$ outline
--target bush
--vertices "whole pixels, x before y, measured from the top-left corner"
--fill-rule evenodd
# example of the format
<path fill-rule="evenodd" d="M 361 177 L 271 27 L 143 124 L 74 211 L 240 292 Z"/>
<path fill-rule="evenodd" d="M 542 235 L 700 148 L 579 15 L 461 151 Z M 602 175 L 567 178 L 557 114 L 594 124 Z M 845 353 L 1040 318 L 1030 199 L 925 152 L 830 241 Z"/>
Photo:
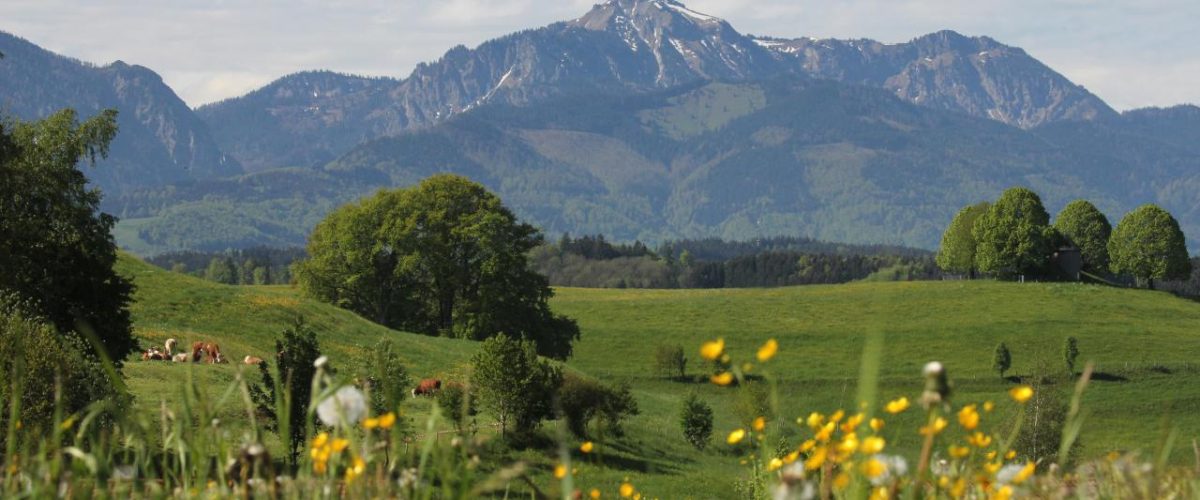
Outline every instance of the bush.
<path fill-rule="evenodd" d="M 747 381 L 742 390 L 737 392 L 733 407 L 734 413 L 743 427 L 750 427 L 757 418 L 772 415 L 770 404 L 770 394 L 765 383 Z"/>
<path fill-rule="evenodd" d="M 28 312 L 30 308 L 20 305 L 12 297 L 0 296 L 0 374 L 0 429 L 7 429 L 14 389 L 19 390 L 19 422 L 34 435 L 47 434 L 54 424 L 56 390 L 60 398 L 63 417 L 81 412 L 94 402 L 107 400 L 114 404 L 109 411 L 121 411 L 131 403 L 131 399 L 115 387 L 101 364 L 85 354 L 95 351 L 74 334 L 59 335 L 52 326 Z M 0 434 L 0 442 L 6 438 Z"/>
<path fill-rule="evenodd" d="M 695 394 L 691 393 L 684 401 L 680 417 L 680 422 L 685 439 L 698 450 L 703 451 L 709 443 L 713 430 L 713 409 Z"/>
<path fill-rule="evenodd" d="M 601 432 L 619 436 L 623 435 L 622 421 L 630 416 L 639 414 L 639 409 L 628 385 L 607 386 L 597 381 L 572 374 L 566 374 L 559 390 L 559 402 L 562 415 L 572 433 L 581 438 L 587 437 L 587 425 L 594 420 Z"/>
<path fill-rule="evenodd" d="M 1063 347 L 1063 357 L 1069 374 L 1074 374 L 1075 370 L 1075 364 L 1079 354 L 1079 353 L 1076 337 L 1069 337 L 1065 339 Z"/>
<path fill-rule="evenodd" d="M 670 378 L 673 377 L 681 379 L 685 377 L 687 359 L 681 346 L 677 345 L 672 346 L 666 345 L 660 345 L 655 352 L 655 366 L 656 370 L 661 376 Z"/>
<path fill-rule="evenodd" d="M 1005 343 L 1002 342 L 997 345 L 994 351 L 993 362 L 993 369 L 998 372 L 1001 378 L 1004 378 L 1004 374 L 1010 369 L 1012 360 L 1011 355 Z"/>
<path fill-rule="evenodd" d="M 436 393 L 436 402 L 445 414 L 454 424 L 458 431 L 462 432 L 468 419 L 472 418 L 478 414 L 476 402 L 467 386 L 459 383 L 450 382 L 443 385 L 442 389 Z"/>
<path fill-rule="evenodd" d="M 480 405 L 491 413 L 500 423 L 502 435 L 506 435 L 510 423 L 515 424 L 518 434 L 524 435 L 532 431 L 541 420 L 552 416 L 551 399 L 561 384 L 563 377 L 561 370 L 538 357 L 536 344 L 532 341 L 520 341 L 502 334 L 484 341 L 480 349 L 472 359 L 471 385 L 479 398 Z"/>
<path fill-rule="evenodd" d="M 285 329 L 276 341 L 276 359 L 277 373 L 281 380 L 277 382 L 265 365 L 261 363 L 262 383 L 251 388 L 251 397 L 255 402 L 260 415 L 276 417 L 271 429 L 277 430 L 285 444 L 290 463 L 295 464 L 303 445 L 308 426 L 312 423 L 308 416 L 308 406 L 312 398 L 312 381 L 316 372 L 315 362 L 320 356 L 320 347 L 314 332 L 300 316 L 290 327 Z M 280 414 L 287 415 L 286 419 L 279 419 Z"/>
<path fill-rule="evenodd" d="M 373 350 L 370 358 L 369 371 L 366 382 L 370 390 L 372 410 L 376 414 L 398 411 L 401 404 L 405 399 L 412 381 L 391 341 L 385 339 L 379 342 Z"/>

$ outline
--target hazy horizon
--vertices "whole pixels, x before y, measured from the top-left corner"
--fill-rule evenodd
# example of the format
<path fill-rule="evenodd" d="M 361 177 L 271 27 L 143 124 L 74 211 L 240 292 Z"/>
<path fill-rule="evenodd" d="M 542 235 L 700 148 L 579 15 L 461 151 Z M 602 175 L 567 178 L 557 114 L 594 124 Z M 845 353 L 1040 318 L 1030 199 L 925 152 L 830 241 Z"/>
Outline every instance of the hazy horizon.
<path fill-rule="evenodd" d="M 350 0 L 271 0 L 252 2 L 184 0 L 144 6 L 133 0 L 116 0 L 95 6 L 83 0 L 9 0 L 0 6 L 0 29 L 63 55 L 102 65 L 119 60 L 152 68 L 192 107 L 245 94 L 288 74 L 315 69 L 404 79 L 419 62 L 432 62 L 456 44 L 471 47 L 509 33 L 578 17 L 589 10 L 596 0 L 448 0 L 441 2 Z M 969 36 L 985 36 L 1021 48 L 1073 81 L 1084 86 L 1118 110 L 1200 102 L 1200 50 L 1200 35 L 1190 25 L 1200 17 L 1200 1 L 1158 0 L 1130 5 L 1115 1 L 1064 0 L 1045 2 L 1017 0 L 981 6 L 949 0 L 917 1 L 854 0 L 834 3 L 776 0 L 697 0 L 685 2 L 690 8 L 723 18 L 741 33 L 790 38 L 870 38 L 893 44 L 947 28 Z"/>

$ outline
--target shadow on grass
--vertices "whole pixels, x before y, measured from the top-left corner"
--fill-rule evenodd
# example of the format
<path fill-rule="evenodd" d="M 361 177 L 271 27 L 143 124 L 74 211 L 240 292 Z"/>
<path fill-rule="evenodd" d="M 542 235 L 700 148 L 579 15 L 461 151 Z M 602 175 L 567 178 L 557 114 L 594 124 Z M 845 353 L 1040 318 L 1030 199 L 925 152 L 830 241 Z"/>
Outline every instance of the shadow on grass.
<path fill-rule="evenodd" d="M 1099 382 L 1127 382 L 1131 379 L 1122 375 L 1105 372 L 1096 372 L 1092 374 L 1091 380 Z"/>
<path fill-rule="evenodd" d="M 659 474 L 676 475 L 682 472 L 681 465 L 692 463 L 694 461 L 687 458 L 669 454 L 663 450 L 644 446 L 633 446 L 619 441 L 607 443 L 609 449 L 620 453 L 619 455 L 605 454 L 601 461 L 605 466 L 625 471 Z"/>

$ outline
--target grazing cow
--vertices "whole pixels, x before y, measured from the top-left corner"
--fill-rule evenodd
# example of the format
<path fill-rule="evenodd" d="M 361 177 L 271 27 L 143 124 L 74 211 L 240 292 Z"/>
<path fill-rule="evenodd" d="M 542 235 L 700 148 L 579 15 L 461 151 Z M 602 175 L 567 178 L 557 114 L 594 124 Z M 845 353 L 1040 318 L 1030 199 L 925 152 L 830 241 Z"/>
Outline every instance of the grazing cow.
<path fill-rule="evenodd" d="M 174 355 L 172 358 L 172 362 L 187 362 L 191 360 L 191 354 L 186 352 L 182 352 Z"/>
<path fill-rule="evenodd" d="M 259 365 L 265 361 L 261 358 L 249 355 L 246 355 L 242 362 L 246 365 Z"/>
<path fill-rule="evenodd" d="M 412 397 L 423 396 L 433 396 L 441 387 L 442 383 L 440 379 L 422 379 L 419 383 L 412 391 Z"/>
<path fill-rule="evenodd" d="M 228 363 L 228 360 L 223 355 L 218 344 L 210 342 L 204 344 L 204 349 L 208 354 L 209 358 L 208 361 L 210 364 L 217 363 Z"/>
<path fill-rule="evenodd" d="M 165 353 L 169 356 L 173 356 L 175 348 L 177 345 L 177 340 L 173 338 L 170 338 L 166 340 L 164 347 L 165 347 Z"/>
<path fill-rule="evenodd" d="M 204 342 L 198 341 L 194 341 L 191 347 L 191 356 L 193 362 L 200 362 L 207 351 L 205 351 L 204 346 Z"/>
<path fill-rule="evenodd" d="M 165 360 L 169 359 L 169 356 L 165 354 L 156 347 L 152 347 L 145 351 L 140 358 L 144 361 L 149 361 L 153 360 L 158 361 Z"/>

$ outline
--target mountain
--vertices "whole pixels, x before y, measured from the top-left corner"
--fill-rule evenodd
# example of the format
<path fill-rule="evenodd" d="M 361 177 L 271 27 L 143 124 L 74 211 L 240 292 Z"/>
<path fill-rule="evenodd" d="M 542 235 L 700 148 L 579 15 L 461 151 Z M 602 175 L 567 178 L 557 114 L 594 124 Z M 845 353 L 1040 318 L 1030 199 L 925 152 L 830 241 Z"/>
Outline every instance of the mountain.
<path fill-rule="evenodd" d="M 651 241 L 717 236 L 732 240 L 789 234 L 850 243 L 882 243 L 935 249 L 942 230 L 960 206 L 995 197 L 1005 188 L 1022 184 L 1038 190 L 1052 214 L 1077 197 L 1091 200 L 1114 220 L 1146 201 L 1160 203 L 1178 215 L 1187 234 L 1200 234 L 1200 176 L 1200 157 L 1184 144 L 1148 137 L 1139 128 L 1153 131 L 1161 120 L 1150 111 L 1085 122 L 1063 121 L 1030 129 L 907 102 L 888 90 L 792 75 L 761 81 L 699 82 L 641 93 L 592 91 L 553 97 L 529 104 L 490 103 L 434 125 L 364 143 L 322 168 L 270 170 L 236 178 L 133 193 L 116 200 L 121 244 L 145 254 L 183 248 L 217 250 L 255 241 L 301 245 L 308 230 L 331 208 L 387 186 L 408 186 L 434 173 L 451 172 L 469 176 L 497 192 L 518 214 L 551 235 L 603 233 L 615 239 Z"/>
<path fill-rule="evenodd" d="M 528 105 L 561 96 L 589 92 L 642 92 L 667 89 L 699 81 L 758 81 L 776 77 L 801 75 L 884 88 L 908 102 L 982 117 L 1025 128 L 1061 121 L 1105 119 L 1118 115 L 1101 100 L 1021 51 L 985 37 L 969 38 L 950 32 L 939 32 L 902 44 L 889 45 L 867 40 L 776 39 L 744 36 L 723 20 L 693 11 L 673 0 L 607 0 L 576 19 L 493 39 L 474 49 L 456 46 L 436 62 L 419 65 L 405 80 L 369 79 L 326 73 L 308 73 L 287 77 L 251 94 L 200 108 L 197 112 L 214 131 L 222 147 L 252 170 L 284 166 L 318 166 L 363 142 L 438 123 L 487 103 Z"/>
<path fill-rule="evenodd" d="M 150 69 L 118 61 L 106 66 L 96 66 L 52 53 L 16 36 L 0 32 L 0 50 L 5 56 L 0 62 L 0 112 L 25 120 L 43 118 L 63 108 L 74 108 L 83 120 L 104 109 L 113 108 L 118 110 L 119 133 L 111 146 L 109 157 L 97 168 L 88 170 L 89 179 L 110 195 L 141 187 L 156 186 L 193 179 L 237 175 L 243 171 L 237 160 L 223 154 L 212 137 L 206 124 Z"/>

